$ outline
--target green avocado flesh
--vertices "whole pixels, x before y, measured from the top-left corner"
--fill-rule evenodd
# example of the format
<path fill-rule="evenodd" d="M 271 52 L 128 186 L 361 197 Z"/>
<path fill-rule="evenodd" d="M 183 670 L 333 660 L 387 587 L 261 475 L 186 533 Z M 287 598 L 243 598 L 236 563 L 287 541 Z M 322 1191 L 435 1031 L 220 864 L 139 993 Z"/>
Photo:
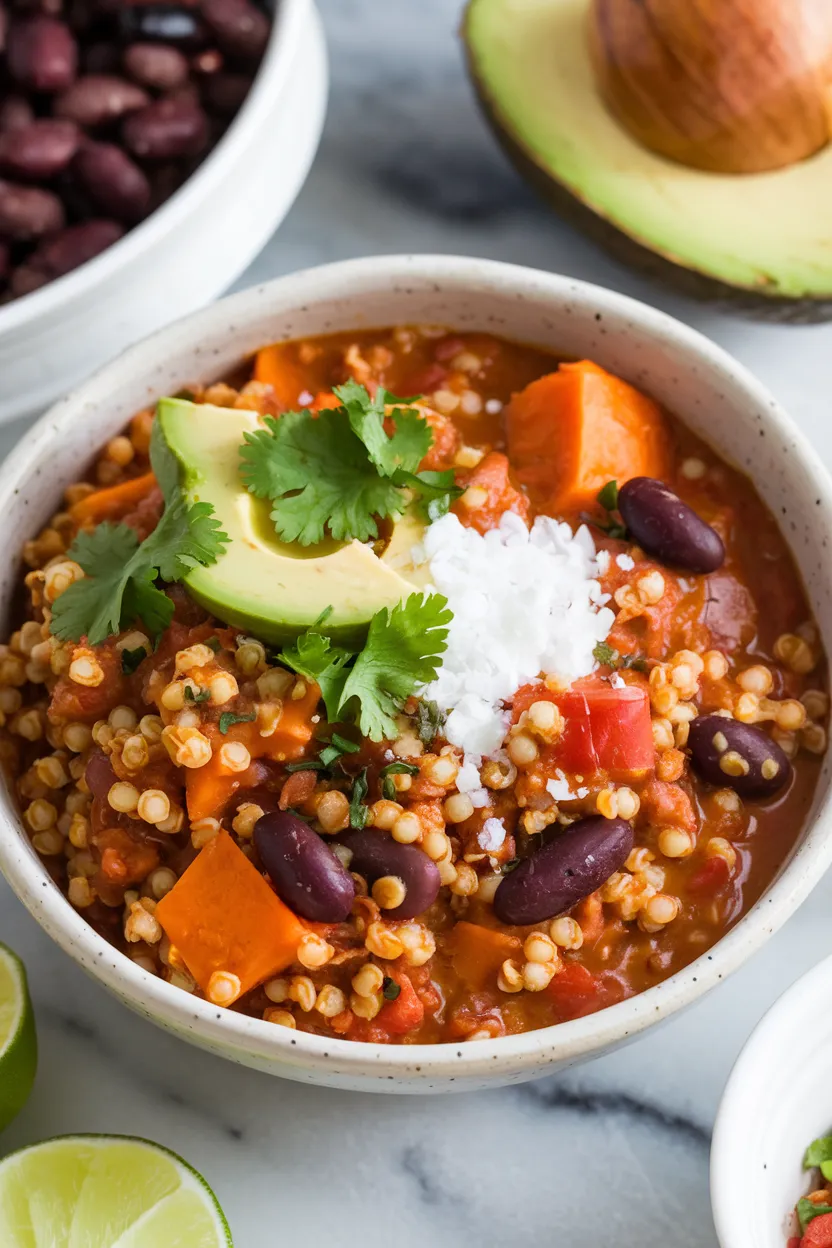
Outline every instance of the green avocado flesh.
<path fill-rule="evenodd" d="M 472 72 L 490 117 L 510 148 L 603 221 L 650 251 L 688 269 L 731 286 L 771 297 L 823 299 L 832 295 L 832 146 L 789 169 L 754 175 L 722 175 L 690 169 L 653 154 L 634 140 L 608 113 L 597 90 L 590 61 L 587 33 L 590 0 L 470 0 L 465 30 Z"/>
<path fill-rule="evenodd" d="M 184 581 L 192 597 L 223 622 L 239 627 L 266 642 L 283 644 L 314 624 L 330 606 L 332 610 L 321 630 L 343 644 L 361 644 L 373 615 L 384 607 L 392 607 L 425 581 L 425 573 L 412 566 L 411 551 L 424 534 L 424 524 L 408 512 L 393 525 L 390 539 L 380 558 L 369 546 L 356 541 L 305 547 L 280 542 L 269 518 L 270 504 L 247 493 L 238 474 L 240 448 L 244 433 L 259 428 L 257 413 L 191 403 L 183 399 L 162 399 L 157 414 L 164 438 L 181 467 L 183 489 L 189 502 L 208 502 L 231 542 L 212 566 L 194 568 Z"/>

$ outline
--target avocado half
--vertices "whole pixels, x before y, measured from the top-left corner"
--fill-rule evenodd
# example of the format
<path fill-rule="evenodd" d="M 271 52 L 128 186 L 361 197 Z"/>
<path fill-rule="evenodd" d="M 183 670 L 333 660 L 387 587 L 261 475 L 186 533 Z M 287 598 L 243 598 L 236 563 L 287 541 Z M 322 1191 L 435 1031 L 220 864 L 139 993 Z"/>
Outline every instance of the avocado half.
<path fill-rule="evenodd" d="M 484 111 L 509 157 L 544 193 L 558 211 L 621 259 L 697 297 L 723 302 L 764 319 L 807 323 L 832 319 L 832 147 L 786 169 L 760 174 L 713 174 L 675 164 L 640 146 L 608 112 L 596 88 L 587 35 L 590 0 L 469 0 L 464 26 L 469 66 Z"/>
<path fill-rule="evenodd" d="M 331 541 L 311 548 L 279 541 L 269 517 L 270 504 L 249 494 L 239 477 L 239 451 L 246 433 L 260 427 L 256 412 L 224 408 L 177 399 L 163 399 L 158 403 L 157 416 L 165 441 L 179 463 L 182 489 L 189 502 L 208 502 L 230 541 L 221 557 L 209 567 L 195 566 L 184 579 L 190 595 L 217 618 L 271 644 L 284 644 L 318 622 L 327 609 L 331 610 L 320 630 L 345 646 L 361 646 L 373 615 L 384 607 L 392 607 L 425 582 L 426 570 L 413 568 L 411 553 L 424 535 L 424 523 L 408 512 L 392 525 L 389 541 L 379 557 L 370 546 L 357 541 L 340 544 Z"/>

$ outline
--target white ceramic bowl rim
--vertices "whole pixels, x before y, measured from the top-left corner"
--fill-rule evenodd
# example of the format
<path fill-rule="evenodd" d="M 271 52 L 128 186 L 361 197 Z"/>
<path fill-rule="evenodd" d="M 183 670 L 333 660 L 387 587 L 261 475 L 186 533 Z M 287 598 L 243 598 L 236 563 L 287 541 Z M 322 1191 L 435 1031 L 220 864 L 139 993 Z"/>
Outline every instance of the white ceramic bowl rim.
<path fill-rule="evenodd" d="M 210 196 L 212 189 L 223 181 L 238 145 L 245 145 L 261 111 L 270 108 L 280 94 L 295 55 L 303 27 L 302 7 L 294 0 L 278 0 L 268 46 L 243 105 L 216 146 L 171 197 L 109 248 L 74 270 L 35 291 L 0 308 L 0 332 L 24 327 L 64 303 L 84 294 L 118 268 L 148 251 L 189 215 L 194 204 Z"/>
<path fill-rule="evenodd" d="M 423 1045 L 377 1045 L 292 1031 L 233 1011 L 220 1009 L 148 974 L 105 941 L 59 893 L 32 852 L 21 852 L 21 832 L 12 843 L 8 829 L 20 821 L 15 810 L 0 828 L 0 868 L 19 896 L 60 946 L 109 986 L 170 1023 L 176 1030 L 198 1032 L 209 1044 L 275 1057 L 306 1070 L 376 1071 L 395 1081 L 397 1071 L 407 1069 L 452 1079 L 454 1071 L 484 1078 L 509 1063 L 515 1077 L 527 1077 L 544 1047 L 551 1052 L 554 1036 L 565 1061 L 619 1042 L 683 1008 L 738 967 L 778 929 L 808 895 L 832 861 L 832 839 L 826 827 L 832 808 L 832 795 L 828 794 L 786 868 L 751 910 L 706 954 L 655 987 L 596 1013 L 551 1027 L 485 1041 Z M 832 496 L 832 484 L 812 447 L 762 385 L 728 354 L 693 329 L 631 298 L 579 281 L 498 262 L 439 255 L 402 255 L 345 261 L 290 275 L 220 301 L 229 325 L 256 299 L 279 291 L 284 284 L 303 287 L 304 302 L 326 297 L 332 290 L 383 282 L 407 290 L 409 282 L 427 273 L 438 289 L 474 292 L 485 278 L 523 298 L 522 289 L 533 284 L 537 293 L 630 321 L 652 336 L 729 376 L 766 417 L 769 425 L 788 441 L 819 498 Z M 24 436 L 0 473 L 0 515 L 13 492 L 27 482 L 28 467 L 42 442 L 53 439 L 74 416 L 73 398 L 59 403 Z M 95 381 L 114 390 L 123 364 L 151 361 L 164 355 L 166 336 L 185 323 L 194 332 L 216 315 L 216 304 L 156 333 L 95 374 Z M 55 905 L 43 908 L 43 889 L 53 889 Z"/>

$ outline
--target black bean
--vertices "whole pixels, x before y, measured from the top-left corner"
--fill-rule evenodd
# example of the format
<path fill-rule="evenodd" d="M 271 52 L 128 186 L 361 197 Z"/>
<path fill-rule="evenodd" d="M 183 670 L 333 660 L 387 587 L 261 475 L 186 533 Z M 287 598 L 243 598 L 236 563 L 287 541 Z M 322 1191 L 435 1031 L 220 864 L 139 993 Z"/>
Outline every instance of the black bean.
<path fill-rule="evenodd" d="M 121 7 L 118 16 L 119 30 L 122 38 L 129 42 L 140 40 L 166 43 L 187 50 L 196 50 L 206 44 L 208 37 L 207 27 L 193 8 L 171 4 L 155 4 L 151 5 L 132 5 Z"/>
<path fill-rule="evenodd" d="M 371 887 L 379 878 L 391 876 L 400 878 L 405 888 L 405 898 L 399 906 L 384 911 L 385 917 L 395 919 L 409 919 L 421 914 L 432 905 L 438 894 L 441 882 L 437 866 L 421 849 L 394 841 L 388 833 L 366 829 L 348 834 L 341 840 L 352 852 L 351 870 L 366 878 Z"/>
<path fill-rule="evenodd" d="M 349 916 L 355 893 L 353 878 L 321 837 L 304 821 L 286 812 L 277 811 L 262 816 L 255 825 L 254 842 L 261 861 L 282 901 L 297 914 L 310 921 L 331 923 L 342 922 Z"/>
<path fill-rule="evenodd" d="M 690 725 L 688 740 L 692 764 L 697 774 L 713 785 L 730 788 L 743 797 L 772 797 L 788 783 L 792 775 L 792 767 L 783 750 L 760 728 L 723 716 L 712 714 L 696 718 Z"/>
<path fill-rule="evenodd" d="M 722 540 L 713 528 L 707 524 L 665 484 L 653 478 L 639 477 L 630 479 L 618 492 L 618 509 L 633 539 L 648 553 L 669 564 L 673 564 L 700 573 L 712 572 L 722 566 L 725 558 L 725 550 Z"/>
<path fill-rule="evenodd" d="M 501 922 L 512 925 L 526 925 L 540 922 L 564 913 L 604 884 L 609 877 L 623 865 L 633 847 L 633 830 L 630 823 L 622 819 L 610 820 L 598 816 L 579 820 L 523 861 L 500 882 L 494 897 L 494 913 Z"/>

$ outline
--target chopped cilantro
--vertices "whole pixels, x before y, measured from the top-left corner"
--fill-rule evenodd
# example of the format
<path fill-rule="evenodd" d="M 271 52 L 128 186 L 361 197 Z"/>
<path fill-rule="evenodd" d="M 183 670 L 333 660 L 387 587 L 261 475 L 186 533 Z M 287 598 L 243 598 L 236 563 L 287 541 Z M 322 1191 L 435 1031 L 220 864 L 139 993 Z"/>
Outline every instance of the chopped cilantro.
<path fill-rule="evenodd" d="M 193 704 L 200 704 L 209 700 L 211 695 L 210 689 L 206 688 L 199 690 L 195 693 L 192 687 L 186 684 L 184 687 L 184 696 L 185 700 Z"/>
<path fill-rule="evenodd" d="M 351 652 L 332 644 L 330 638 L 314 631 L 314 627 L 298 637 L 292 646 L 285 649 L 277 656 L 279 661 L 306 678 L 318 684 L 325 704 L 328 718 L 332 722 L 337 722 L 344 687 L 347 677 L 346 665 L 354 658 Z"/>
<path fill-rule="evenodd" d="M 618 503 L 618 486 L 616 480 L 611 480 L 597 493 L 597 502 L 607 511 L 613 511 L 617 509 Z"/>
<path fill-rule="evenodd" d="M 817 1204 L 804 1197 L 797 1201 L 796 1210 L 801 1230 L 801 1235 L 805 1233 L 810 1222 L 816 1217 L 827 1214 L 832 1214 L 832 1205 L 824 1204 L 823 1203 Z"/>
<path fill-rule="evenodd" d="M 246 433 L 241 451 L 240 475 L 249 492 L 272 501 L 271 518 L 281 539 L 307 545 L 319 542 L 328 534 L 338 540 L 370 540 L 378 537 L 377 519 L 400 516 L 408 503 L 402 489 L 412 489 L 429 520 L 443 515 L 462 490 L 455 485 L 454 472 L 418 472 L 418 466 L 432 445 L 433 435 L 423 415 L 380 388 L 374 397 L 352 380 L 334 390 L 342 406 L 315 413 L 305 410 L 264 419 L 265 428 Z"/>
<path fill-rule="evenodd" d="M 326 765 L 319 759 L 308 759 L 297 762 L 285 764 L 285 771 L 290 772 L 309 770 L 326 770 Z"/>
<path fill-rule="evenodd" d="M 350 671 L 343 689 L 340 714 L 351 713 L 357 720 L 362 735 L 376 741 L 391 737 L 396 733 L 395 717 L 406 699 L 417 686 L 427 684 L 435 678 L 447 642 L 448 626 L 452 618 L 446 598 L 438 594 L 426 595 L 415 593 L 391 609 L 384 608 L 372 618 L 366 643 Z"/>
<path fill-rule="evenodd" d="M 143 646 L 133 649 L 124 648 L 121 652 L 122 671 L 124 675 L 130 675 L 134 673 L 148 655 L 147 651 Z"/>
<path fill-rule="evenodd" d="M 66 556 L 78 563 L 87 575 L 71 585 L 54 604 L 50 630 L 60 639 L 78 641 L 85 635 L 92 646 L 139 619 L 155 638 L 168 626 L 173 614 L 173 601 L 154 583 L 158 579 L 168 582 L 182 580 L 193 567 L 214 564 L 229 540 L 213 515 L 213 508 L 205 502 L 187 504 L 180 488 L 178 464 L 163 439 L 158 422 L 154 422 L 151 438 L 151 463 L 165 500 L 165 510 L 155 530 L 141 544 L 133 528 L 121 523 L 104 522 L 90 532 L 79 532 Z"/>
<path fill-rule="evenodd" d="M 605 642 L 598 642 L 592 651 L 597 662 L 603 666 L 608 666 L 614 669 L 631 669 L 645 672 L 649 670 L 648 663 L 643 657 L 635 655 L 621 655 L 619 651 Z"/>
<path fill-rule="evenodd" d="M 328 768 L 346 754 L 353 754 L 360 751 L 360 745 L 348 740 L 339 734 L 333 732 L 330 742 L 321 752 L 320 761 L 324 767 Z"/>
<path fill-rule="evenodd" d="M 436 702 L 431 700 L 421 699 L 418 705 L 416 717 L 416 730 L 420 741 L 425 745 L 429 745 L 440 731 L 445 721 L 445 715 Z"/>
<path fill-rule="evenodd" d="M 368 808 L 364 801 L 368 791 L 367 774 L 366 768 L 355 778 L 350 799 L 349 812 L 350 826 L 354 829 L 361 829 L 366 826 L 369 818 Z"/>
<path fill-rule="evenodd" d="M 219 732 L 225 735 L 234 724 L 252 722 L 256 719 L 256 712 L 241 715 L 231 712 L 224 712 L 220 715 L 219 722 Z"/>
<path fill-rule="evenodd" d="M 382 986 L 382 994 L 386 1001 L 395 1001 L 399 996 L 401 992 L 400 986 L 390 977 L 385 977 Z"/>
<path fill-rule="evenodd" d="M 222 645 L 218 637 L 212 636 L 207 639 L 205 643 L 215 654 L 220 652 L 222 649 Z"/>
<path fill-rule="evenodd" d="M 398 761 L 386 765 L 379 773 L 383 797 L 388 800 L 395 800 L 397 791 L 392 777 L 397 774 L 406 774 L 412 776 L 419 774 L 419 766 Z"/>

